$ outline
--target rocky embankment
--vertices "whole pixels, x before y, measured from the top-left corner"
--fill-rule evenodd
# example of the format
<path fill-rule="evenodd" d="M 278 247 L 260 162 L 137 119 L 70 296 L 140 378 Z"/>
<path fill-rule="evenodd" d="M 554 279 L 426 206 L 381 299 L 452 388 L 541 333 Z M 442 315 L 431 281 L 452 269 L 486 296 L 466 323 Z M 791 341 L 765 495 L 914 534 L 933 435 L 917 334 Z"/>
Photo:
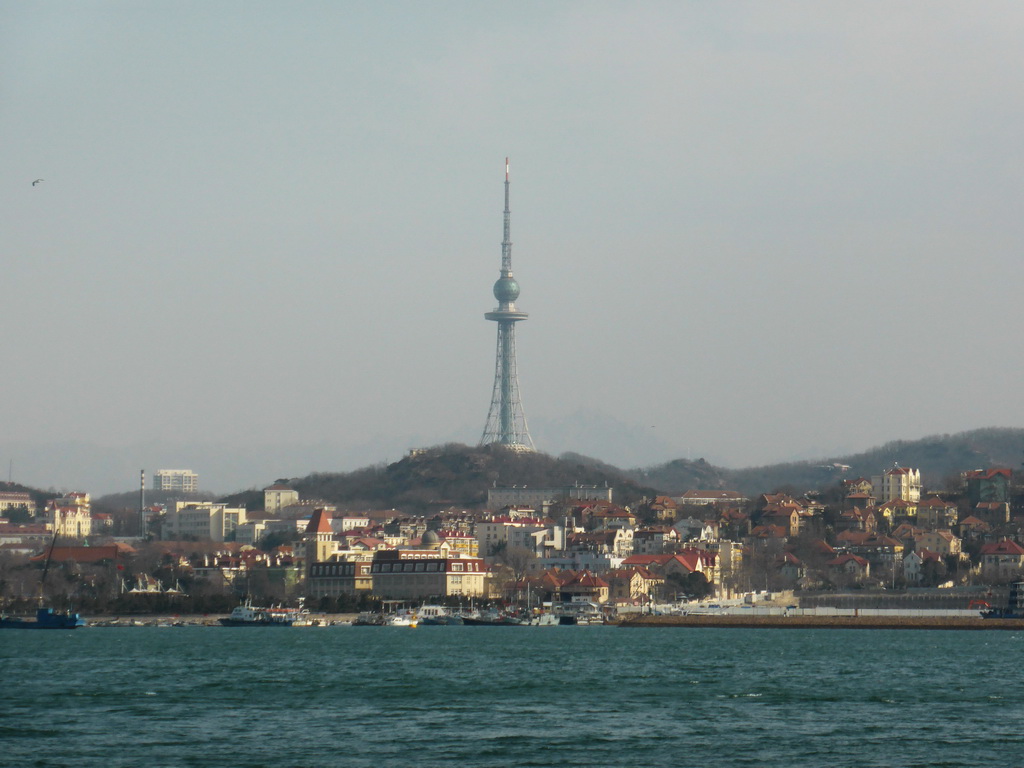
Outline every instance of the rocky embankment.
<path fill-rule="evenodd" d="M 837 616 L 756 616 L 702 614 L 680 615 L 645 615 L 622 619 L 618 625 L 622 627 L 645 628 L 653 627 L 728 628 L 825 628 L 848 629 L 935 629 L 958 630 L 1024 630 L 1024 619 L 987 619 L 979 617 L 949 616 L 861 616 L 857 615 Z"/>

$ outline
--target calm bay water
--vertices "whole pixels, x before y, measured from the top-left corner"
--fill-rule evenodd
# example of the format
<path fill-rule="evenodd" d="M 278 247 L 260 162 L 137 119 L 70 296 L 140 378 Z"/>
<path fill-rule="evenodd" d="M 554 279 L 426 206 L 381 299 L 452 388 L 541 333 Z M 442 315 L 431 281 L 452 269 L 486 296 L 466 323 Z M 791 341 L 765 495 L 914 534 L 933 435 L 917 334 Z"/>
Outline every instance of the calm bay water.
<path fill-rule="evenodd" d="M 294 629 L 189 627 L 181 628 L 89 628 L 72 632 L 0 631 L 0 766 L 55 766 L 274 766 L 671 766 L 1011 766 L 1024 764 L 1024 634 L 998 631 L 960 632 L 941 631 L 434 627 L 404 628 L 348 627 Z"/>

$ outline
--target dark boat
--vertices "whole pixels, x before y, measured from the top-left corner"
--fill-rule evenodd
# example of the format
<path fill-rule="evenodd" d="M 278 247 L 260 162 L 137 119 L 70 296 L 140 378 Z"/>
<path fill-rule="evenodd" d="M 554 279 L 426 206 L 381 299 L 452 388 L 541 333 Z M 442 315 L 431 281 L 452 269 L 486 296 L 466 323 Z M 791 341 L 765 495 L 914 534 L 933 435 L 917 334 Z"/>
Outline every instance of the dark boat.
<path fill-rule="evenodd" d="M 272 626 L 291 627 L 299 618 L 299 610 L 281 607 L 256 607 L 247 601 L 235 607 L 229 617 L 218 619 L 219 623 L 225 626 Z"/>
<path fill-rule="evenodd" d="M 982 617 L 992 619 L 1019 619 L 1024 618 L 1024 582 L 1014 582 L 1010 587 L 1007 605 L 1002 608 L 995 608 L 982 612 Z"/>
<path fill-rule="evenodd" d="M 43 605 L 44 601 L 43 591 L 57 537 L 56 528 L 48 551 L 39 587 L 39 605 L 37 609 L 35 621 L 30 618 L 0 617 L 0 629 L 75 629 L 86 625 L 86 621 L 77 613 L 64 613 L 56 611 Z"/>
<path fill-rule="evenodd" d="M 471 626 L 518 626 L 522 624 L 520 619 L 508 613 L 496 611 L 485 611 L 475 616 L 467 615 L 462 615 L 462 621 L 464 625 Z"/>
<path fill-rule="evenodd" d="M 50 608 L 39 607 L 37 611 L 35 620 L 6 617 L 0 618 L 0 629 L 73 629 L 86 626 L 86 621 L 77 613 L 65 613 L 57 612 Z"/>

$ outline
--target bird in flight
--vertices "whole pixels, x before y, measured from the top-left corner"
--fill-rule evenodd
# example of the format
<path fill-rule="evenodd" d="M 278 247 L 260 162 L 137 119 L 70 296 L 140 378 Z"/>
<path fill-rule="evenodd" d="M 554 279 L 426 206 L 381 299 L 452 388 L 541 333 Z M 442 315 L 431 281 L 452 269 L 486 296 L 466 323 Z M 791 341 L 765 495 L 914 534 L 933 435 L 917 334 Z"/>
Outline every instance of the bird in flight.
<path fill-rule="evenodd" d="M 35 186 L 44 181 L 44 179 L 37 179 L 32 182 L 32 186 Z"/>

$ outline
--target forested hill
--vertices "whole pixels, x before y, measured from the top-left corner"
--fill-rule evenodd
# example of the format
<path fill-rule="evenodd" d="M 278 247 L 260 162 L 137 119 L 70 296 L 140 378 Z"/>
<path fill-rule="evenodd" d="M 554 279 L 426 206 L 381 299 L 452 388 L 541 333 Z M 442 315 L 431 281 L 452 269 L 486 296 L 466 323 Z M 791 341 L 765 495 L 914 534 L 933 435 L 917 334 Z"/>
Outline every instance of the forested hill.
<path fill-rule="evenodd" d="M 453 444 L 415 451 L 396 463 L 371 466 L 348 473 L 321 473 L 285 480 L 306 499 L 322 499 L 344 510 L 396 509 L 419 515 L 451 506 L 472 508 L 484 506 L 488 487 L 519 485 L 551 488 L 576 484 L 614 486 L 616 502 L 629 505 L 644 496 L 662 494 L 677 495 L 691 489 L 729 489 L 751 495 L 782 489 L 801 492 L 832 487 L 843 478 L 868 477 L 896 464 L 921 469 L 926 488 L 941 489 L 949 479 L 966 470 L 999 466 L 1019 469 L 1024 455 L 1024 430 L 991 428 L 951 435 L 934 436 L 912 441 L 895 441 L 859 454 L 733 470 L 712 465 L 703 460 L 677 460 L 647 469 L 624 470 L 578 454 L 563 454 L 559 459 L 542 453 L 514 453 L 498 446 L 471 447 Z M 258 509 L 262 507 L 262 492 L 250 491 L 229 496 L 225 500 Z M 851 467 L 845 473 L 836 468 L 837 464 Z"/>
<path fill-rule="evenodd" d="M 618 469 L 584 457 L 569 454 L 558 459 L 542 453 L 516 453 L 496 445 L 479 447 L 451 444 L 412 452 L 400 461 L 387 465 L 378 465 L 347 473 L 319 473 L 287 481 L 305 498 L 317 498 L 334 503 L 345 509 L 399 509 L 409 512 L 435 511 L 450 506 L 471 508 L 485 505 L 488 487 L 519 485 L 539 487 L 556 487 L 578 484 L 614 486 L 616 502 L 628 504 L 654 492 Z"/>
<path fill-rule="evenodd" d="M 1008 467 L 1018 471 L 1024 459 L 1024 428 L 986 428 L 950 435 L 937 435 L 911 441 L 894 441 L 858 454 L 826 458 L 817 461 L 788 463 L 733 470 L 715 467 L 701 460 L 693 462 L 678 460 L 644 470 L 629 470 L 628 475 L 638 482 L 655 487 L 664 493 L 673 494 L 696 488 L 737 490 L 746 494 L 754 494 L 786 487 L 803 491 L 828 487 L 844 477 L 869 477 L 895 465 L 920 468 L 925 488 L 939 488 L 961 472 L 977 468 Z M 849 466 L 849 470 L 841 473 L 836 464 Z"/>

